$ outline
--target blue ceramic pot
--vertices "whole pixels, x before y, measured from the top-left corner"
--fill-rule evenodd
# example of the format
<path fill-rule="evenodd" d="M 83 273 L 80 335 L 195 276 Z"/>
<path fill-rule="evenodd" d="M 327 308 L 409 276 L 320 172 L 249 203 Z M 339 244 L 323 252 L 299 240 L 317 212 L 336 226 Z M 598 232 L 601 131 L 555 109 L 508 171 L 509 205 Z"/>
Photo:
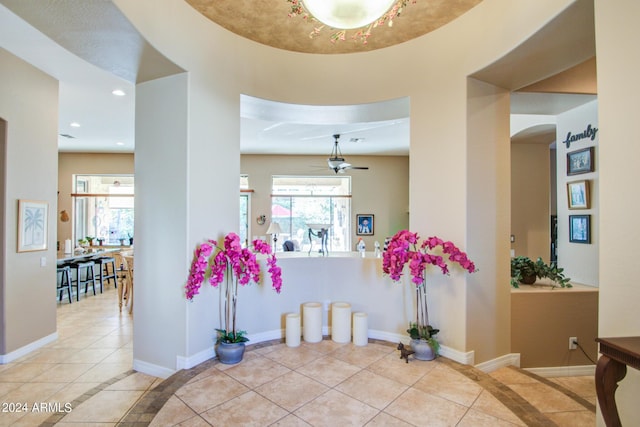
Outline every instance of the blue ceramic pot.
<path fill-rule="evenodd" d="M 435 359 L 436 355 L 433 349 L 427 341 L 422 339 L 412 339 L 410 342 L 411 349 L 415 352 L 414 354 L 414 358 L 419 360 L 423 360 L 427 361 Z"/>
<path fill-rule="evenodd" d="M 216 347 L 216 354 L 219 361 L 224 364 L 236 364 L 242 361 L 245 350 L 245 342 L 235 343 L 229 343 L 219 342 Z"/>

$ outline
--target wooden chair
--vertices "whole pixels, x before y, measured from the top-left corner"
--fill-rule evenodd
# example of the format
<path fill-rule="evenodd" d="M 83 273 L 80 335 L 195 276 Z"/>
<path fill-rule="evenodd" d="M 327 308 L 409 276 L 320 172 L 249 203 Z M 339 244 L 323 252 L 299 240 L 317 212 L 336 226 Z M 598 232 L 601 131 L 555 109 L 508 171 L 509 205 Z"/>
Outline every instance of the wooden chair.
<path fill-rule="evenodd" d="M 133 309 L 134 293 L 134 258 L 133 254 L 128 255 L 122 255 L 126 265 L 127 273 L 128 293 L 129 313 L 131 314 Z"/>
<path fill-rule="evenodd" d="M 113 256 L 115 260 L 116 268 L 116 283 L 119 279 L 121 285 L 117 287 L 118 291 L 118 296 L 119 310 L 122 311 L 123 300 L 127 299 L 131 293 L 129 290 L 130 285 L 129 272 L 127 261 L 123 257 L 122 253 L 114 253 Z"/>

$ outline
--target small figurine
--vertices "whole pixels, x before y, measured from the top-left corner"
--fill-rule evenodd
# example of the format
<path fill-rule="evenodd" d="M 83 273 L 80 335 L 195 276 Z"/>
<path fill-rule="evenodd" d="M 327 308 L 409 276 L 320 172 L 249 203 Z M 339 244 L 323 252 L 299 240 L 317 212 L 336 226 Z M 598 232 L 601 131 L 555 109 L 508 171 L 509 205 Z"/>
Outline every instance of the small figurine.
<path fill-rule="evenodd" d="M 407 364 L 408 362 L 408 356 L 409 356 L 415 353 L 415 351 L 406 348 L 402 342 L 400 342 L 397 347 L 397 349 L 401 351 L 400 359 L 405 359 Z"/>
<path fill-rule="evenodd" d="M 365 243 L 362 238 L 359 238 L 357 245 L 357 249 L 360 253 L 362 257 L 365 257 L 365 253 L 366 247 Z"/>
<path fill-rule="evenodd" d="M 377 241 L 375 241 L 374 244 L 374 251 L 376 259 L 381 257 L 380 243 Z"/>

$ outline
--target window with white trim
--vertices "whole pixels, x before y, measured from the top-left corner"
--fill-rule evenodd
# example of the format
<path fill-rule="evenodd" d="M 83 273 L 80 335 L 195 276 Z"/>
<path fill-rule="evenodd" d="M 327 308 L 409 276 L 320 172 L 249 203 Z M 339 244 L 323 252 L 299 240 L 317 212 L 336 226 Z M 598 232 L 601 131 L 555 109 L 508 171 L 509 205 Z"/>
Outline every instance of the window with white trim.
<path fill-rule="evenodd" d="M 321 249 L 321 240 L 312 234 L 319 232 L 319 226 L 326 226 L 328 230 L 327 249 L 331 252 L 337 252 L 350 251 L 351 243 L 351 176 L 272 176 L 272 204 L 271 221 L 279 223 L 282 233 L 278 237 L 278 244 L 277 251 L 282 251 L 282 245 L 288 240 L 292 241 L 296 250 L 317 252 Z"/>
<path fill-rule="evenodd" d="M 73 232 L 76 241 L 88 237 L 101 240 L 103 244 L 118 245 L 122 243 L 129 244 L 134 235 L 134 175 L 74 175 L 74 191 L 72 195 L 74 199 Z"/>

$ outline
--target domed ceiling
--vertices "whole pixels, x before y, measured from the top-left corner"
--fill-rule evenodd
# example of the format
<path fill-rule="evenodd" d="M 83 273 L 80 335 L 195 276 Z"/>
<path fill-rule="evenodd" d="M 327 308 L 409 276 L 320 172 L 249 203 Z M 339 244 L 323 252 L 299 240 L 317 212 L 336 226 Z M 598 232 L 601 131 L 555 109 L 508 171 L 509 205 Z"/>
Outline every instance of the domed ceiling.
<path fill-rule="evenodd" d="M 374 29 L 366 44 L 351 38 L 356 30 L 347 31 L 345 41 L 331 42 L 330 37 L 334 31 L 325 27 L 315 38 L 310 38 L 310 34 L 318 23 L 307 22 L 300 16 L 288 17 L 292 4 L 284 0 L 184 0 L 195 9 L 212 21 L 239 35 L 262 44 L 285 50 L 308 53 L 333 54 L 364 52 L 391 46 L 410 40 L 428 33 L 450 22 L 480 3 L 483 0 L 410 0 L 403 13 L 394 20 L 392 28 L 386 25 Z"/>

